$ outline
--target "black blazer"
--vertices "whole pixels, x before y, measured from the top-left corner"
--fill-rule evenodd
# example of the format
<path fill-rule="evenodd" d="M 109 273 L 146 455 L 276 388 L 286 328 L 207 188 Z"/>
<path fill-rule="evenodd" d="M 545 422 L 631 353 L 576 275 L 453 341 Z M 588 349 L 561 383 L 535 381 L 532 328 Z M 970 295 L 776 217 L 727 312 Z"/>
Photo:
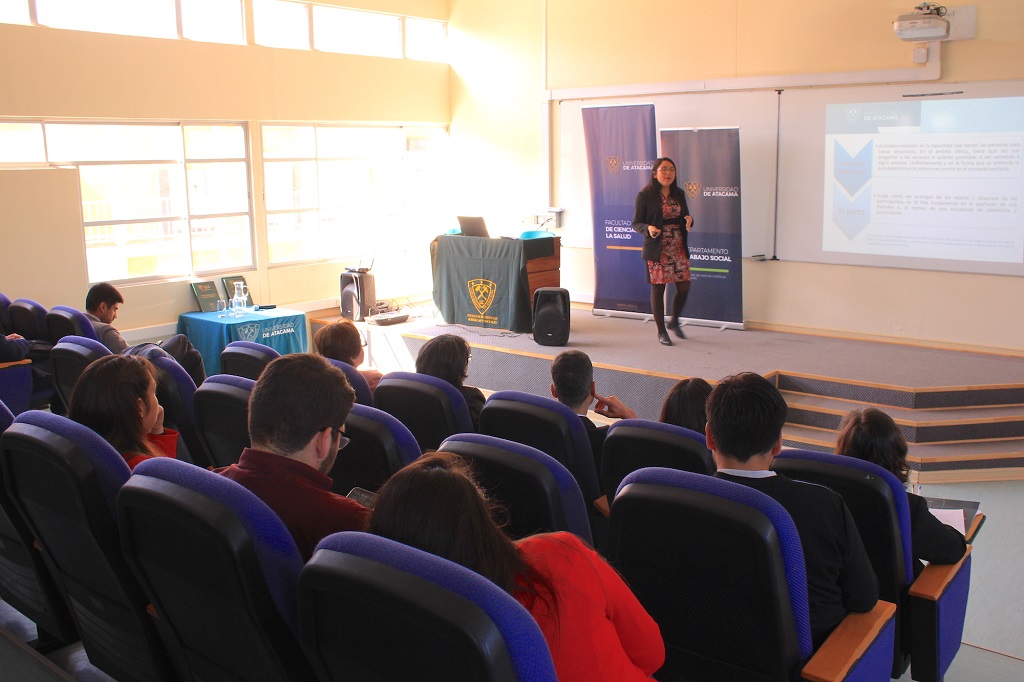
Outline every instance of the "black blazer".
<path fill-rule="evenodd" d="M 651 237 L 647 228 L 650 224 L 662 230 L 664 222 L 660 190 L 648 186 L 639 192 L 636 198 L 632 228 L 644 237 L 642 252 L 643 259 L 653 261 L 659 260 L 661 256 L 663 231 L 658 237 Z M 684 248 L 689 258 L 687 234 L 685 227 L 685 216 L 690 215 L 687 204 L 685 194 L 677 186 L 672 188 L 671 196 L 677 200 L 681 207 L 681 224 L 680 228 Z"/>

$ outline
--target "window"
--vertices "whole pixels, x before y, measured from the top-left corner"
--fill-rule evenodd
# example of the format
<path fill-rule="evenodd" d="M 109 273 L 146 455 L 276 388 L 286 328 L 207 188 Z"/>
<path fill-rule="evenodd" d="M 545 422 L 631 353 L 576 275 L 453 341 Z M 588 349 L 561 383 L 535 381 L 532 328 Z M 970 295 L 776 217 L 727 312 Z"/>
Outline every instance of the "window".
<path fill-rule="evenodd" d="M 197 41 L 231 44 L 245 44 L 245 27 L 242 0 L 180 0 L 181 10 L 182 33 L 184 38 Z"/>
<path fill-rule="evenodd" d="M 161 38 L 177 38 L 177 13 L 175 0 L 35 0 L 38 24 L 57 28 Z"/>
<path fill-rule="evenodd" d="M 31 21 L 28 4 L 29 0 L 0 0 L 0 23 L 17 24 L 29 25 Z"/>
<path fill-rule="evenodd" d="M 402 58 L 402 26 L 400 17 L 386 14 L 313 5 L 314 37 L 314 46 L 317 50 L 343 53 L 396 58 Z"/>
<path fill-rule="evenodd" d="M 252 267 L 252 231 L 245 129 L 242 125 L 44 123 L 49 163 L 77 164 L 80 174 L 87 263 L 91 281 L 116 281 L 188 276 L 196 273 Z"/>
<path fill-rule="evenodd" d="M 38 123 L 24 123 L 0 122 L 0 164 L 22 164 L 45 163 L 46 159 L 42 125 Z"/>
<path fill-rule="evenodd" d="M 262 129 L 269 260 L 273 264 L 352 257 L 369 259 L 375 256 L 375 250 L 381 242 L 396 250 L 405 248 L 422 249 L 441 229 L 449 213 L 443 180 L 447 133 L 443 128 L 430 128 L 263 125 Z M 392 233 L 395 238 L 381 237 Z"/>
<path fill-rule="evenodd" d="M 254 0 L 254 37 L 257 44 L 272 47 L 310 50 L 309 6 L 301 3 L 278 0 Z"/>
<path fill-rule="evenodd" d="M 447 62 L 446 23 L 439 21 L 410 18 L 405 18 L 405 57 L 409 59 L 424 61 Z"/>

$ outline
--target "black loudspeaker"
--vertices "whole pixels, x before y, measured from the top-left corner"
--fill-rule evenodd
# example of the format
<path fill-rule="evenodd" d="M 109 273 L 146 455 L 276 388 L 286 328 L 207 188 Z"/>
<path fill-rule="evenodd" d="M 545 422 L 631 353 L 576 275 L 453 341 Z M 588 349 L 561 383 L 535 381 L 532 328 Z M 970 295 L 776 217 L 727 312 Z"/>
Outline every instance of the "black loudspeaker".
<path fill-rule="evenodd" d="M 359 271 L 348 271 L 340 275 L 340 302 L 341 316 L 356 321 L 364 320 L 369 314 L 371 310 L 376 304 L 374 277 L 369 272 Z"/>
<path fill-rule="evenodd" d="M 551 346 L 564 346 L 569 339 L 570 327 L 570 303 L 568 291 L 564 288 L 550 287 L 541 287 L 534 292 L 533 319 L 533 337 L 537 344 Z"/>

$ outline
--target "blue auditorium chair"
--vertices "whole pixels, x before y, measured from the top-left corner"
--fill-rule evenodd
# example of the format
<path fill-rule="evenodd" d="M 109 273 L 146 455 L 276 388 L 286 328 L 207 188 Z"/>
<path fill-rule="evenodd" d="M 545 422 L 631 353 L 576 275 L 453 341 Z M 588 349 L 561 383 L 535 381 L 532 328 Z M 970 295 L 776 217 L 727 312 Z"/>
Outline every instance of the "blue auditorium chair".
<path fill-rule="evenodd" d="M 332 365 L 342 370 L 355 392 L 356 398 L 356 403 L 372 407 L 374 406 L 373 397 L 369 386 L 365 379 L 358 369 L 347 363 L 329 358 L 324 358 Z"/>
<path fill-rule="evenodd" d="M 110 350 L 96 339 L 72 335 L 63 337 L 52 349 L 50 354 L 54 375 L 54 386 L 58 396 L 66 407 L 69 406 L 74 387 L 79 377 L 86 367 L 94 361 L 100 358 L 111 354 Z"/>
<path fill-rule="evenodd" d="M 607 529 L 607 499 L 601 490 L 588 436 L 581 420 L 570 408 L 552 399 L 518 391 L 498 391 L 489 396 L 481 412 L 480 421 L 480 432 L 534 447 L 557 460 L 574 476 L 587 503 L 595 547 L 602 549 Z"/>
<path fill-rule="evenodd" d="M 532 447 L 497 437 L 474 433 L 452 435 L 441 444 L 440 450 L 457 454 L 471 463 L 478 481 L 492 499 L 498 502 L 507 512 L 507 522 L 502 529 L 513 539 L 519 539 L 536 533 L 562 531 L 572 532 L 592 546 L 593 542 L 586 502 L 575 479 L 569 471 L 555 459 Z"/>
<path fill-rule="evenodd" d="M 41 304 L 31 299 L 19 298 L 12 302 L 8 308 L 8 312 L 11 322 L 11 332 L 19 334 L 25 338 L 31 340 L 49 343 L 49 337 L 46 324 L 47 309 Z"/>
<path fill-rule="evenodd" d="M 492 582 L 458 564 L 385 538 L 357 532 L 342 532 L 324 538 L 299 578 L 300 640 L 320 680 L 427 680 L 555 682 L 556 676 L 548 647 L 536 622 L 516 600 Z"/>
<path fill-rule="evenodd" d="M 344 496 L 356 486 L 375 493 L 391 475 L 420 456 L 421 451 L 416 439 L 406 426 L 392 415 L 376 408 L 356 403 L 345 421 L 345 436 L 351 441 L 339 454 L 332 470 L 329 474 L 333 481 L 332 491 Z"/>
<path fill-rule="evenodd" d="M 37 638 L 28 644 L 43 654 L 79 640 L 78 635 L 62 591 L 49 572 L 38 549 L 33 546 L 34 539 L 25 521 L 15 507 L 0 477 L 0 598 L 36 624 Z M 0 437 L 14 421 L 15 415 L 0 401 Z"/>
<path fill-rule="evenodd" d="M 245 377 L 254 380 L 258 379 L 264 368 L 273 360 L 280 356 L 280 352 L 269 346 L 251 341 L 232 341 L 225 347 L 220 356 L 222 373 Z"/>
<path fill-rule="evenodd" d="M 210 458 L 210 466 L 217 468 L 237 463 L 243 449 L 250 446 L 248 423 L 248 401 L 256 381 L 244 377 L 226 374 L 209 376 L 204 383 L 195 390 L 193 398 L 196 432 Z"/>
<path fill-rule="evenodd" d="M 31 364 L 31 360 L 25 359 L 20 361 L 0 363 L 0 401 L 3 401 L 13 414 L 17 415 L 27 410 L 33 401 L 33 380 Z"/>
<path fill-rule="evenodd" d="M 197 680 L 254 680 L 283 682 L 316 679 L 297 639 L 298 619 L 296 593 L 302 561 L 292 536 L 276 514 L 244 486 L 211 472 L 171 458 L 155 458 L 140 463 L 117 497 L 117 511 L 124 553 L 152 605 Z"/>
<path fill-rule="evenodd" d="M 423 452 L 436 449 L 443 440 L 453 434 L 474 431 L 468 406 L 465 399 L 458 389 L 446 381 L 429 375 L 409 372 L 390 372 L 382 378 L 374 393 L 374 405 L 394 416 L 412 432 Z"/>
<path fill-rule="evenodd" d="M 910 663 L 913 679 L 922 682 L 937 682 L 941 680 L 960 647 L 966 614 L 971 570 L 970 545 L 962 561 L 952 565 L 929 564 L 915 582 L 913 563 L 910 512 L 903 484 L 889 471 L 870 462 L 833 454 L 786 448 L 775 460 L 772 469 L 791 478 L 825 485 L 841 495 L 854 518 L 879 582 L 880 597 L 896 604 L 896 638 L 892 672 L 894 678 L 902 676 Z"/>
<path fill-rule="evenodd" d="M 202 467 L 212 467 L 213 463 L 211 458 L 198 434 L 194 409 L 194 396 L 196 387 L 190 375 L 176 360 L 156 344 L 147 344 L 134 347 L 129 352 L 148 358 L 157 368 L 156 390 L 158 402 L 164 409 L 164 425 L 179 432 L 178 457 Z"/>
<path fill-rule="evenodd" d="M 25 522 L 56 582 L 64 589 L 86 653 L 91 664 L 118 680 L 176 680 L 181 671 L 180 659 L 170 656 L 157 632 L 157 626 L 147 612 L 148 601 L 125 560 L 118 532 L 115 508 L 117 493 L 131 474 L 122 456 L 104 439 L 86 427 L 61 416 L 42 411 L 30 411 L 18 416 L 0 439 L 0 463 L 7 492 Z"/>
<path fill-rule="evenodd" d="M 889 680 L 895 634 L 894 605 L 880 600 L 869 614 L 850 613 L 815 653 L 812 648 L 805 566 L 800 536 L 786 510 L 772 498 L 749 487 L 710 476 L 666 468 L 644 468 L 626 476 L 612 504 L 608 557 L 661 628 L 666 646 L 666 665 L 658 672 L 658 679 L 773 681 L 798 679 Z M 856 643 L 845 638 L 857 634 Z"/>
<path fill-rule="evenodd" d="M 46 314 L 45 318 L 48 338 L 51 344 L 55 344 L 67 336 L 74 336 L 83 337 L 99 341 L 91 320 L 82 312 L 72 307 L 57 305 L 50 309 Z"/>
<path fill-rule="evenodd" d="M 0 332 L 4 333 L 5 335 L 13 332 L 9 311 L 9 308 L 11 301 L 7 296 L 0 292 Z"/>
<path fill-rule="evenodd" d="M 601 477 L 604 493 L 612 500 L 621 480 L 632 471 L 646 467 L 665 467 L 713 475 L 717 470 L 711 454 L 706 446 L 704 435 L 683 427 L 642 419 L 623 419 L 610 424 L 601 455 Z"/>

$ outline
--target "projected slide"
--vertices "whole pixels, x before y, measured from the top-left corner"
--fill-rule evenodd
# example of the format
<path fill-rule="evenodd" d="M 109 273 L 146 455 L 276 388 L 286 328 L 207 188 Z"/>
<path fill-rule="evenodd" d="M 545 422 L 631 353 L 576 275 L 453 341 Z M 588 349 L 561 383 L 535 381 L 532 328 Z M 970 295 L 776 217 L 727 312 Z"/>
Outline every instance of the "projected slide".
<path fill-rule="evenodd" d="M 1024 97 L 827 105 L 826 114 L 823 250 L 832 252 L 1009 263 L 1024 263 L 1024 223 L 1021 208 L 1024 180 Z"/>

